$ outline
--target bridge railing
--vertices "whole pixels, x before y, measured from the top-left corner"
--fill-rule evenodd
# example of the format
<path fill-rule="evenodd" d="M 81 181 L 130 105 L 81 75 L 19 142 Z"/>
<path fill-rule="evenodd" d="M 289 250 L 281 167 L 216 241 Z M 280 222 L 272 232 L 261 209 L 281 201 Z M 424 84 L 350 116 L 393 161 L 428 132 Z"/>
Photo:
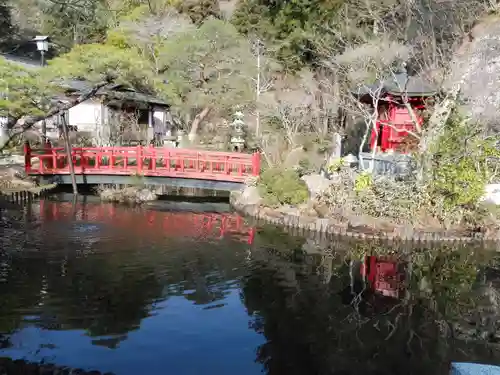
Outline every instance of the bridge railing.
<path fill-rule="evenodd" d="M 162 148 L 137 146 L 135 147 L 72 147 L 71 158 L 76 174 L 127 175 L 132 175 L 205 179 L 225 181 L 242 182 L 249 176 L 258 176 L 260 171 L 260 153 L 251 154 Z M 32 149 L 27 142 L 25 148 L 25 170 L 28 175 L 47 175 L 66 174 L 70 173 L 67 154 L 63 148 L 46 146 L 40 149 Z"/>

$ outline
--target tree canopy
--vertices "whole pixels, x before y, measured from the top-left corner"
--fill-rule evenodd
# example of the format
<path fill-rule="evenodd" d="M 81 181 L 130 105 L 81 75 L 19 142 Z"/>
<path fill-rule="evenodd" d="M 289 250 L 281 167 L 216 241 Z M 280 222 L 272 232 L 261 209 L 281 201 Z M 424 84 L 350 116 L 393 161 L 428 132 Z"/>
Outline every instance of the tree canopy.
<path fill-rule="evenodd" d="M 19 40 L 41 34 L 51 36 L 51 49 L 58 57 L 38 73 L 21 73 L 22 81 L 30 79 L 42 82 L 70 79 L 83 79 L 96 83 L 102 81 L 122 83 L 169 101 L 177 113 L 188 121 L 200 122 L 210 113 L 226 114 L 237 106 L 247 108 L 259 122 L 266 91 L 274 97 L 285 97 L 292 92 L 307 99 L 307 105 L 301 107 L 299 117 L 309 129 L 311 120 L 332 125 L 341 102 L 339 91 L 353 83 L 353 61 L 358 63 L 359 77 L 380 78 L 382 71 L 391 71 L 395 59 L 380 56 L 380 51 L 407 51 L 405 59 L 412 71 L 423 71 L 431 66 L 440 68 L 449 63 L 449 52 L 486 8 L 482 0 L 459 0 L 450 5 L 437 0 L 420 0 L 409 3 L 402 0 L 365 1 L 355 0 L 237 0 L 70 0 L 62 3 L 56 0 L 0 0 L 0 14 L 2 34 L 11 36 L 3 51 L 18 50 Z M 21 100 L 10 107 L 32 109 Z M 297 76 L 304 76 L 304 71 L 310 82 L 298 84 Z M 277 114 L 284 112 L 276 107 Z"/>

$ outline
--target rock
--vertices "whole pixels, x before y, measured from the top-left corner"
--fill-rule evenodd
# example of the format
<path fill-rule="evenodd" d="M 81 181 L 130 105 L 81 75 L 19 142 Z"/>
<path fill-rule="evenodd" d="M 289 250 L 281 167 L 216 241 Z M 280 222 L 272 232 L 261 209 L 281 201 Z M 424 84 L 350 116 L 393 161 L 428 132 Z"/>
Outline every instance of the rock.
<path fill-rule="evenodd" d="M 257 176 L 250 176 L 246 178 L 244 184 L 245 182 L 245 186 L 257 186 L 258 180 L 259 182 L 259 177 Z"/>
<path fill-rule="evenodd" d="M 335 182 L 324 177 L 319 174 L 313 174 L 309 175 L 305 175 L 300 178 L 306 183 L 311 197 L 314 197 L 322 193 L 328 189 L 328 188 Z"/>
<path fill-rule="evenodd" d="M 485 19 L 478 23 L 470 32 L 470 38 L 465 39 L 463 44 L 457 52 L 454 63 L 452 66 L 451 76 L 447 85 L 450 86 L 457 82 L 463 81 L 461 89 L 461 95 L 467 100 L 466 109 L 470 112 L 473 119 L 492 125 L 497 123 L 498 115 L 498 107 L 500 103 L 500 96 L 498 93 L 498 84 L 500 76 L 499 50 L 500 46 L 500 18 L 493 16 Z"/>
<path fill-rule="evenodd" d="M 327 204 L 326 204 L 323 202 L 313 202 L 313 207 L 316 212 L 318 216 L 323 218 L 328 216 L 330 213 L 330 209 Z"/>
<path fill-rule="evenodd" d="M 403 239 L 412 239 L 414 236 L 414 230 L 412 226 L 408 225 L 402 225 L 394 228 L 393 233 L 394 236 Z"/>
<path fill-rule="evenodd" d="M 32 188 L 36 186 L 35 181 L 25 175 L 23 168 L 19 166 L 7 167 L 0 167 L 0 188 L 5 189 L 19 189 L 24 190 Z"/>
<path fill-rule="evenodd" d="M 300 215 L 300 212 L 298 208 L 293 206 L 285 205 L 283 206 L 282 205 L 279 209 L 280 212 L 286 215 L 291 215 L 295 216 Z"/>
<path fill-rule="evenodd" d="M 152 201 L 157 199 L 157 195 L 152 191 L 148 189 L 142 189 L 136 193 L 136 200 L 143 202 Z"/>
<path fill-rule="evenodd" d="M 11 186 L 17 188 L 31 188 L 35 186 L 34 182 L 29 180 L 23 180 L 18 178 L 14 178 L 10 180 Z"/>
<path fill-rule="evenodd" d="M 99 191 L 100 198 L 104 201 L 126 203 L 134 204 L 138 204 L 150 201 L 156 200 L 157 196 L 156 192 L 150 190 L 145 188 L 127 187 L 123 189 L 110 188 L 112 189 L 103 189 Z"/>
<path fill-rule="evenodd" d="M 13 154 L 11 155 L 5 156 L 0 157 L 0 165 L 5 166 L 20 165 L 24 166 L 25 161 L 24 156 L 24 155 Z"/>
<path fill-rule="evenodd" d="M 261 203 L 262 199 L 256 186 L 247 186 L 242 192 L 238 199 L 237 205 L 258 205 Z"/>
<path fill-rule="evenodd" d="M 0 168 L 0 177 L 7 177 L 12 178 L 17 177 L 18 173 L 18 170 L 14 168 L 10 167 L 4 167 Z"/>
<path fill-rule="evenodd" d="M 298 207 L 300 215 L 306 217 L 314 218 L 318 217 L 318 212 L 315 210 L 313 202 L 310 202 L 303 204 Z"/>
<path fill-rule="evenodd" d="M 305 253 L 309 255 L 316 254 L 323 255 L 324 251 L 324 247 L 323 249 L 315 240 L 311 239 L 307 239 L 305 243 L 302 245 L 302 249 Z"/>

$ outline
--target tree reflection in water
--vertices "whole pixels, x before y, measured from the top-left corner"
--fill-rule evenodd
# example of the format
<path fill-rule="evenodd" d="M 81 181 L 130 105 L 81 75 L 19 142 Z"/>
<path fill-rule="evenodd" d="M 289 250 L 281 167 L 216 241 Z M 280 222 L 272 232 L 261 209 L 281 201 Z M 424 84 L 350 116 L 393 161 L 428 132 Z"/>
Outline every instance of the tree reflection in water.
<path fill-rule="evenodd" d="M 289 249 L 282 247 L 283 254 L 287 254 L 289 261 L 283 261 L 283 255 L 276 255 L 276 249 L 253 257 L 251 271 L 243 283 L 242 296 L 252 320 L 251 327 L 266 336 L 267 342 L 259 348 L 257 358 L 271 374 L 449 374 L 450 360 L 475 361 L 499 364 L 500 354 L 496 350 L 499 295 L 494 286 L 500 278 L 487 267 L 496 264 L 493 253 L 478 247 L 460 245 L 404 248 L 396 249 L 395 245 L 347 243 L 327 244 L 311 249 L 310 241 L 292 242 Z M 398 255 L 386 256 L 396 250 Z M 325 262 L 332 266 L 324 268 Z"/>
<path fill-rule="evenodd" d="M 185 239 L 144 238 L 122 231 L 119 238 L 103 229 L 99 232 L 82 233 L 81 227 L 87 225 L 83 220 L 72 221 L 77 215 L 71 215 L 67 221 L 37 222 L 23 221 L 23 216 L 16 211 L 3 212 L 13 225 L 0 226 L 2 245 L 0 251 L 0 329 L 0 348 L 10 347 L 9 335 L 28 325 L 49 330 L 82 330 L 93 339 L 92 344 L 115 348 L 128 337 L 129 333 L 139 328 L 142 320 L 154 313 L 154 305 L 173 296 L 181 296 L 197 305 L 204 305 L 225 299 L 232 285 L 227 282 L 238 278 L 234 265 L 239 254 L 243 254 L 244 242 L 239 249 L 221 249 L 213 241 L 198 245 Z M 76 228 L 79 233 L 69 233 Z"/>

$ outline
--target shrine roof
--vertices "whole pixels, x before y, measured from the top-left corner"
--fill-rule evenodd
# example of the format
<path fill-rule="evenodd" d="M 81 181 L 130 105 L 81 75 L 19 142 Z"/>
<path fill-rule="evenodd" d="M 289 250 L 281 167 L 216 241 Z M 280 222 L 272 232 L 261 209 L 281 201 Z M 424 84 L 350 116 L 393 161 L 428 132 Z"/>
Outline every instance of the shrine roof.
<path fill-rule="evenodd" d="M 414 76 L 409 76 L 405 73 L 397 73 L 383 81 L 379 81 L 373 84 L 359 86 L 355 94 L 360 97 L 368 95 L 372 95 L 378 92 L 382 95 L 385 94 L 390 94 L 400 96 L 405 93 L 409 96 L 414 97 L 427 97 L 436 95 L 439 91 L 437 89 L 420 77 Z"/>

